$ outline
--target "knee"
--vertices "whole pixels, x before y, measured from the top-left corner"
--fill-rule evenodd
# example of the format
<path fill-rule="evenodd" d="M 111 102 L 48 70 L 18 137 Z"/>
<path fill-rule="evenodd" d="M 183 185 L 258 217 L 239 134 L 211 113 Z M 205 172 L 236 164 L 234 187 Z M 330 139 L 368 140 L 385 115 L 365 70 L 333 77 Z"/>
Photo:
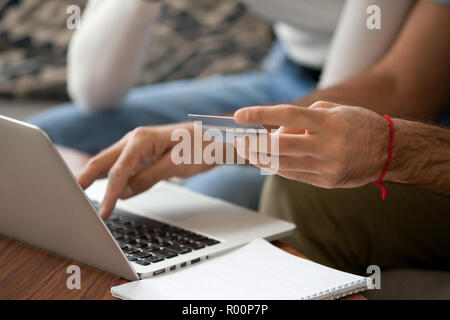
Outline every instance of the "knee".
<path fill-rule="evenodd" d="M 76 120 L 77 116 L 75 114 L 77 111 L 75 107 L 71 104 L 63 104 L 65 105 L 58 106 L 42 112 L 36 115 L 30 117 L 25 121 L 40 128 L 50 136 L 54 140 L 58 138 L 62 135 L 63 130 L 72 126 Z"/>
<path fill-rule="evenodd" d="M 49 136 L 53 143 L 63 146 L 69 147 L 90 153 L 95 153 L 96 149 L 89 147 L 89 144 L 95 135 L 92 134 L 93 129 L 95 129 L 95 125 L 93 125 L 92 116 L 76 107 L 72 104 L 64 104 L 50 109 L 29 118 L 25 121 L 40 128 Z"/>

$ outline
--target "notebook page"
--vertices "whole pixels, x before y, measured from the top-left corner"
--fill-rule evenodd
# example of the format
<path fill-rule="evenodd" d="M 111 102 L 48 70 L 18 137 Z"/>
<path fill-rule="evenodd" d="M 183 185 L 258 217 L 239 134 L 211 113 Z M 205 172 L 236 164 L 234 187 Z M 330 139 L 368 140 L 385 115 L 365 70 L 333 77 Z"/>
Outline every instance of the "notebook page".
<path fill-rule="evenodd" d="M 366 278 L 335 270 L 292 255 L 279 249 L 263 239 L 257 239 L 242 247 L 230 252 L 194 265 L 179 269 L 175 271 L 154 277 L 121 285 L 110 289 L 113 295 L 122 299 L 140 300 L 145 299 L 187 299 L 191 300 L 204 299 L 233 299 L 237 300 L 246 299 L 301 299 L 320 292 L 329 292 L 341 286 L 346 287 L 356 283 L 365 285 Z"/>

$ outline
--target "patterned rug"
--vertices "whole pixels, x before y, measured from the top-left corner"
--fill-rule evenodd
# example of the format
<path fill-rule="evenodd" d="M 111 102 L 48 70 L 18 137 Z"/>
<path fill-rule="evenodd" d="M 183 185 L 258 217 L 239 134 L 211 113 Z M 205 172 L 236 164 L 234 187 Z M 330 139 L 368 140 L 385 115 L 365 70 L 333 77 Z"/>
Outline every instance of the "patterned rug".
<path fill-rule="evenodd" d="M 260 61 L 269 50 L 273 37 L 270 25 L 252 14 L 237 0 L 197 0 L 193 1 L 179 0 L 165 0 L 159 20 L 155 25 L 151 50 L 148 61 L 140 79 L 138 85 L 195 77 L 202 77 L 218 73 L 231 73 L 258 68 Z M 0 97 L 52 99 L 68 99 L 66 88 L 66 58 L 67 48 L 72 32 L 66 28 L 67 10 L 68 5 L 77 5 L 84 9 L 87 0 L 0 0 Z"/>

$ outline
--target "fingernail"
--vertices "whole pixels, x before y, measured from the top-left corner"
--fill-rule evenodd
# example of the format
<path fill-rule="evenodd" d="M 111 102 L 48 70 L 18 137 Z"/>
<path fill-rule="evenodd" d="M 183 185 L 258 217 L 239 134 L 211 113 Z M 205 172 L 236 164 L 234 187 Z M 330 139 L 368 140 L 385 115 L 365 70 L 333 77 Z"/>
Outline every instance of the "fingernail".
<path fill-rule="evenodd" d="M 99 211 L 99 214 L 102 219 L 104 219 L 105 213 L 104 214 L 105 209 L 102 207 L 104 206 L 102 206 Z"/>
<path fill-rule="evenodd" d="M 235 112 L 235 116 L 234 116 L 237 121 L 244 121 L 244 122 L 248 121 L 248 116 L 249 118 L 248 111 L 245 109 L 240 109 Z M 237 118 L 236 116 L 237 114 Z"/>
<path fill-rule="evenodd" d="M 245 121 L 247 122 L 249 118 L 249 114 L 248 110 L 245 109 L 241 111 L 243 114 L 242 116 Z"/>

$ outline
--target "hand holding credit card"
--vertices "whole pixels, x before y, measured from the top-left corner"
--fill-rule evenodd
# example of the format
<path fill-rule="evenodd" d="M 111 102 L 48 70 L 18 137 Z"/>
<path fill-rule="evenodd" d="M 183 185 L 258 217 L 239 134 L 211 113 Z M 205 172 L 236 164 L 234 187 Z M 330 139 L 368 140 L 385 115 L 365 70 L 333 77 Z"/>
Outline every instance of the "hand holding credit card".
<path fill-rule="evenodd" d="M 195 122 L 201 122 L 201 128 L 205 131 L 212 129 L 217 130 L 221 132 L 223 137 L 222 142 L 233 143 L 234 139 L 234 136 L 239 135 L 246 134 L 250 134 L 267 133 L 267 130 L 261 125 L 248 125 L 240 124 L 235 121 L 233 117 L 221 116 L 208 115 L 188 114 L 189 119 Z M 217 137 L 215 136 L 215 140 L 218 141 Z"/>

